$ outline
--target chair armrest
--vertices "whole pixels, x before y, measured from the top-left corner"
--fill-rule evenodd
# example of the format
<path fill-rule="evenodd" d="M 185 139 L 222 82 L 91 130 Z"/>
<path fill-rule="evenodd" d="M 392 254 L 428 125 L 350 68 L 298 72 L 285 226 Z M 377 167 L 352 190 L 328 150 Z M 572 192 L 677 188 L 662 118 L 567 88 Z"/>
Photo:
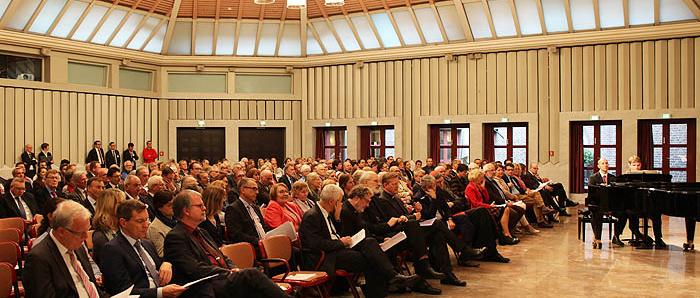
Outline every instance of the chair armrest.
<path fill-rule="evenodd" d="M 258 260 L 261 264 L 262 262 L 266 269 L 267 268 L 272 268 L 268 266 L 270 265 L 268 264 L 275 263 L 283 263 L 285 266 L 285 273 L 282 279 L 284 280 L 286 278 L 290 271 L 290 266 L 287 260 L 280 258 L 263 258 Z"/>

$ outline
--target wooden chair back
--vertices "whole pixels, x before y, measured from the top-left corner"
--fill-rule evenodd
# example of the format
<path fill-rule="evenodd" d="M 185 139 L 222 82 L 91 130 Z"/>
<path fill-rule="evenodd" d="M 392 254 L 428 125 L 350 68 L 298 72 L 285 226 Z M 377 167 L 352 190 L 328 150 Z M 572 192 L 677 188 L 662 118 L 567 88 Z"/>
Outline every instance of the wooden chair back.
<path fill-rule="evenodd" d="M 230 244 L 222 246 L 220 250 L 227 257 L 239 268 L 249 268 L 253 267 L 255 260 L 256 255 L 253 247 L 250 243 L 244 242 L 239 242 L 241 243 Z"/>

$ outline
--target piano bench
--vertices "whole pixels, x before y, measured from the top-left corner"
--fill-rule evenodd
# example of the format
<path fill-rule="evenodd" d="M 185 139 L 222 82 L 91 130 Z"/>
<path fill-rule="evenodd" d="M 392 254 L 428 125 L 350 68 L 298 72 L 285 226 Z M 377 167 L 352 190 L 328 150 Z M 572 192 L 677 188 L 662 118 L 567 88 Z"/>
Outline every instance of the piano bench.
<path fill-rule="evenodd" d="M 578 218 L 578 222 L 577 231 L 578 229 L 577 238 L 585 242 L 586 225 L 591 223 L 591 214 L 583 214 L 579 214 Z M 608 224 L 609 236 L 610 241 L 613 235 L 613 224 L 617 223 L 617 219 L 609 215 L 604 215 L 603 217 L 602 224 Z"/>

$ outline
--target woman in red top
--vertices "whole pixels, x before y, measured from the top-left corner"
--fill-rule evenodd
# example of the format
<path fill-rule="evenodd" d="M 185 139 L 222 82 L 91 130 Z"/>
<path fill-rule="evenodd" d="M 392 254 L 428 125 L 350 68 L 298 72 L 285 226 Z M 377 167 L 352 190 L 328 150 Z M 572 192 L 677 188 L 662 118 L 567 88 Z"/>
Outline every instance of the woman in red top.
<path fill-rule="evenodd" d="M 511 236 L 509 226 L 510 208 L 497 207 L 489 197 L 488 193 L 485 187 L 485 177 L 483 171 L 476 169 L 469 172 L 468 177 L 469 181 L 470 181 L 465 190 L 465 195 L 471 204 L 471 208 L 482 207 L 487 209 L 496 223 L 501 223 L 498 225 L 501 235 L 499 238 L 500 245 L 508 245 L 517 244 L 520 240 Z"/>
<path fill-rule="evenodd" d="M 275 228 L 286 222 L 292 222 L 296 231 L 302 218 L 302 210 L 295 204 L 291 203 L 292 198 L 289 193 L 287 187 L 281 183 L 277 183 L 270 188 L 270 201 L 264 215 L 264 220 L 270 227 Z"/>

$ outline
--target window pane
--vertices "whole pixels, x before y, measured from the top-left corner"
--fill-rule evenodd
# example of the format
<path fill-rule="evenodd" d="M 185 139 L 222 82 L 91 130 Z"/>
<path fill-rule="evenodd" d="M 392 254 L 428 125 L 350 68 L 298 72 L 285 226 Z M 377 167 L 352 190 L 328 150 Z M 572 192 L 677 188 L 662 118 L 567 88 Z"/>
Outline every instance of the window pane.
<path fill-rule="evenodd" d="M 32 25 L 29 29 L 30 32 L 44 34 L 55 20 L 58 15 L 63 7 L 66 3 L 66 0 L 49 0 L 45 2 L 45 3 L 41 11 L 37 16 Z"/>
<path fill-rule="evenodd" d="M 459 19 L 455 6 L 451 5 L 446 5 L 444 6 L 439 6 L 437 7 L 440 18 L 445 30 L 448 40 L 452 41 L 455 40 L 462 40 L 466 38 Z"/>
<path fill-rule="evenodd" d="M 592 148 L 584 148 L 583 151 L 583 166 L 586 167 L 593 167 L 595 163 L 594 158 L 594 149 Z"/>
<path fill-rule="evenodd" d="M 687 7 L 683 0 L 660 0 L 660 13 L 659 17 L 661 22 L 667 22 L 696 19 L 691 11 Z"/>
<path fill-rule="evenodd" d="M 120 69 L 120 78 L 119 82 L 120 88 L 137 90 L 152 91 L 152 80 L 153 72 L 147 71 L 143 71 L 128 69 Z"/>
<path fill-rule="evenodd" d="M 672 144 L 687 144 L 688 135 L 687 130 L 687 124 L 670 124 L 669 130 L 670 138 L 669 143 Z"/>
<path fill-rule="evenodd" d="M 258 43 L 258 48 L 257 55 L 264 56 L 274 56 L 277 42 L 277 38 L 279 30 L 280 25 L 276 23 L 264 23 L 262 29 Z"/>
<path fill-rule="evenodd" d="M 594 135 L 594 127 L 592 126 L 583 126 L 582 131 L 583 141 L 583 145 L 594 145 L 595 136 Z"/>
<path fill-rule="evenodd" d="M 338 159 L 343 160 L 345 160 L 346 159 L 348 155 L 347 150 L 347 148 L 343 148 L 341 151 L 342 156 Z"/>
<path fill-rule="evenodd" d="M 656 147 L 658 148 L 653 148 L 653 168 L 656 169 L 661 169 L 663 166 L 663 152 L 662 148 L 660 148 Z"/>
<path fill-rule="evenodd" d="M 278 55 L 281 56 L 301 56 L 301 49 L 300 26 L 298 23 L 294 23 L 286 22 L 284 28 L 283 34 L 281 39 L 280 44 Z"/>
<path fill-rule="evenodd" d="M 340 47 L 337 40 L 328 26 L 324 21 L 315 21 L 311 23 L 316 31 L 327 52 L 332 53 L 336 53 L 341 51 Z"/>
<path fill-rule="evenodd" d="M 338 138 L 340 143 L 338 144 L 341 146 L 346 146 L 347 144 L 347 134 L 345 129 L 341 129 L 343 130 L 338 130 L 339 137 Z"/>
<path fill-rule="evenodd" d="M 386 13 L 375 13 L 370 15 L 373 21 L 381 39 L 385 47 L 396 47 L 401 45 L 397 34 L 394 29 L 393 25 L 390 20 Z"/>
<path fill-rule="evenodd" d="M 216 41 L 216 55 L 233 55 L 233 49 L 235 30 L 236 24 L 229 22 L 220 22 L 219 25 Z"/>
<path fill-rule="evenodd" d="M 507 0 L 491 0 L 488 1 L 491 14 L 493 19 L 495 31 L 497 36 L 512 36 L 516 35 L 515 26 L 511 11 L 510 5 Z"/>
<path fill-rule="evenodd" d="M 2 16 L 12 0 L 0 0 L 0 16 Z"/>
<path fill-rule="evenodd" d="M 333 148 L 326 148 L 324 151 L 324 159 L 334 159 L 335 157 L 335 149 Z"/>
<path fill-rule="evenodd" d="M 613 175 L 617 175 L 617 170 L 613 169 L 611 169 L 610 168 L 609 173 Z"/>
<path fill-rule="evenodd" d="M 370 145 L 373 146 L 379 146 L 381 145 L 381 141 L 380 130 L 378 129 L 373 129 L 371 130 L 370 131 Z"/>
<path fill-rule="evenodd" d="M 470 162 L 469 152 L 469 148 L 457 148 L 457 154 L 456 158 L 461 160 L 462 163 L 468 165 Z"/>
<path fill-rule="evenodd" d="M 440 146 L 449 146 L 452 144 L 451 133 L 451 129 L 449 128 L 440 128 L 439 132 L 440 136 Z"/>
<path fill-rule="evenodd" d="M 195 55 L 211 55 L 213 52 L 213 44 L 214 22 L 197 22 L 196 26 L 195 47 Z"/>
<path fill-rule="evenodd" d="M 372 49 L 379 48 L 379 43 L 371 27 L 367 18 L 364 15 L 352 16 L 351 19 L 357 30 L 362 43 L 366 49 Z"/>
<path fill-rule="evenodd" d="M 516 163 L 520 163 L 527 164 L 527 149 L 525 148 L 513 148 L 513 155 L 512 157 L 514 162 Z"/>
<path fill-rule="evenodd" d="M 331 21 L 343 45 L 347 51 L 355 51 L 361 49 L 346 19 L 342 18 L 338 18 Z"/>
<path fill-rule="evenodd" d="M 160 52 L 162 51 L 163 43 L 166 32 L 168 25 L 168 21 L 164 21 L 159 30 L 148 43 L 146 47 L 145 46 L 144 51 L 151 52 Z"/>
<path fill-rule="evenodd" d="M 424 7 L 422 8 L 415 8 L 414 12 L 418 21 L 419 26 L 421 29 L 427 42 L 432 43 L 443 42 L 442 34 L 438 25 L 437 20 L 432 8 L 428 7 Z"/>
<path fill-rule="evenodd" d="M 327 146 L 335 146 L 335 131 L 333 130 L 328 130 L 330 131 L 325 131 L 324 136 L 324 145 Z"/>
<path fill-rule="evenodd" d="M 584 188 L 587 189 L 588 189 L 588 184 L 590 176 L 591 176 L 595 173 L 594 172 L 592 169 L 585 169 L 584 172 Z"/>
<path fill-rule="evenodd" d="M 411 16 L 408 11 L 404 10 L 397 10 L 393 11 L 393 15 L 396 20 L 397 25 L 400 33 L 403 39 L 405 44 L 410 45 L 420 44 L 421 40 L 416 27 Z"/>
<path fill-rule="evenodd" d="M 669 150 L 669 168 L 687 168 L 687 159 L 688 151 L 687 147 L 670 147 Z"/>
<path fill-rule="evenodd" d="M 507 157 L 507 149 L 505 148 L 494 148 L 494 161 L 504 161 Z"/>
<path fill-rule="evenodd" d="M 629 21 L 630 25 L 650 24 L 654 22 L 654 0 L 629 0 Z"/>
<path fill-rule="evenodd" d="M 617 139 L 616 131 L 617 127 L 614 125 L 601 125 L 600 128 L 600 144 L 603 145 L 615 145 L 616 143 L 616 137 Z"/>
<path fill-rule="evenodd" d="M 112 46 L 120 47 L 124 46 L 127 41 L 132 35 L 137 28 L 137 27 L 145 16 L 137 13 L 132 13 L 127 19 L 119 30 L 119 31 L 115 36 L 110 44 Z"/>
<path fill-rule="evenodd" d="M 595 29 L 595 19 L 593 7 L 593 1 L 599 1 L 597 0 L 570 0 L 571 6 L 571 12 L 572 24 L 575 30 L 580 30 Z"/>
<path fill-rule="evenodd" d="M 127 48 L 132 49 L 140 49 L 156 27 L 157 27 L 161 20 L 155 17 L 149 17 L 144 23 L 142 27 L 132 40 L 127 46 Z"/>
<path fill-rule="evenodd" d="M 469 146 L 469 128 L 458 128 L 456 129 L 457 137 L 457 145 L 460 146 Z"/>
<path fill-rule="evenodd" d="M 238 45 L 236 52 L 237 55 L 250 56 L 254 54 L 256 38 L 258 23 L 241 23 L 240 26 Z"/>
<path fill-rule="evenodd" d="M 606 28 L 615 27 L 619 27 L 624 26 L 624 18 L 623 5 L 622 0 L 606 0 L 604 1 L 599 1 L 600 23 L 601 27 Z"/>
<path fill-rule="evenodd" d="M 540 34 L 542 33 L 542 29 L 540 25 L 539 15 L 537 9 L 536 0 L 515 0 L 516 10 L 521 29 L 521 32 L 523 35 Z"/>
<path fill-rule="evenodd" d="M 568 30 L 568 25 L 566 17 L 564 0 L 542 0 L 543 11 L 544 15 L 546 28 L 548 32 L 560 32 Z"/>
<path fill-rule="evenodd" d="M 373 157 L 378 158 L 381 156 L 381 152 L 380 148 L 374 147 L 372 148 L 371 149 L 371 156 L 375 156 Z"/>
<path fill-rule="evenodd" d="M 606 158 L 604 159 L 608 160 L 609 167 L 613 168 L 617 166 L 616 163 L 617 155 L 616 157 L 617 152 L 617 148 L 601 148 L 600 150 L 600 154 L 601 158 Z"/>
<path fill-rule="evenodd" d="M 323 50 L 313 34 L 310 27 L 307 27 L 307 54 L 311 55 L 316 54 L 322 54 Z"/>
<path fill-rule="evenodd" d="M 227 74 L 211 73 L 168 73 L 168 92 L 191 92 L 214 93 L 223 93 L 227 92 Z"/>
<path fill-rule="evenodd" d="M 61 37 L 65 38 L 70 32 L 76 24 L 79 18 L 82 14 L 87 6 L 87 3 L 78 1 L 73 1 L 68 8 L 63 16 L 58 22 L 58 23 L 51 34 L 52 36 Z"/>
<path fill-rule="evenodd" d="M 96 86 L 107 87 L 107 73 L 108 67 L 104 65 L 85 64 L 81 63 L 73 62 L 68 62 L 68 82 L 72 84 L 91 85 Z"/>
<path fill-rule="evenodd" d="M 441 148 L 440 151 L 440 162 L 443 163 L 450 163 L 451 159 L 451 149 L 449 148 Z"/>
<path fill-rule="evenodd" d="M 38 6 L 41 0 L 27 0 L 21 1 L 15 0 L 19 3 L 13 15 L 9 16 L 4 16 L 9 18 L 6 24 L 7 27 L 13 29 L 22 30 L 25 26 Z"/>
<path fill-rule="evenodd" d="M 395 130 L 393 129 L 386 129 L 385 132 L 385 142 L 386 146 L 395 146 Z"/>
<path fill-rule="evenodd" d="M 507 134 L 507 128 L 505 127 L 495 127 L 493 128 L 494 138 L 494 145 L 499 146 L 504 146 L 508 145 Z"/>
<path fill-rule="evenodd" d="M 96 29 L 95 26 L 100 20 L 108 10 L 107 7 L 100 5 L 93 5 L 93 6 L 88 13 L 84 19 L 82 23 L 78 24 L 78 28 L 72 37 L 72 39 L 82 41 L 86 41 L 91 33 Z"/>
<path fill-rule="evenodd" d="M 111 35 L 116 29 L 117 26 L 121 23 L 122 19 L 126 16 L 127 12 L 123 10 L 118 9 L 114 9 L 108 16 L 106 20 L 100 28 L 96 34 L 91 41 L 91 42 L 99 44 L 105 44 Z"/>
<path fill-rule="evenodd" d="M 662 145 L 663 143 L 663 125 L 661 124 L 653 124 L 652 127 L 652 143 L 655 145 Z"/>
<path fill-rule="evenodd" d="M 384 157 L 386 158 L 390 156 L 394 156 L 395 158 L 395 148 L 386 148 L 385 151 L 385 155 Z"/>
<path fill-rule="evenodd" d="M 191 43 L 192 23 L 188 21 L 189 22 L 182 22 L 178 21 L 175 25 L 173 31 L 168 50 L 168 54 L 181 55 L 189 55 L 191 51 Z"/>
<path fill-rule="evenodd" d="M 527 127 L 521 126 L 519 127 L 513 127 L 512 130 L 512 145 L 517 146 L 526 146 L 527 144 Z"/>
<path fill-rule="evenodd" d="M 488 38 L 492 37 L 487 17 L 482 2 L 473 2 L 464 4 L 467 16 L 474 38 Z"/>
<path fill-rule="evenodd" d="M 672 182 L 687 182 L 687 172 L 685 171 L 670 171 L 669 173 L 672 177 Z"/>

